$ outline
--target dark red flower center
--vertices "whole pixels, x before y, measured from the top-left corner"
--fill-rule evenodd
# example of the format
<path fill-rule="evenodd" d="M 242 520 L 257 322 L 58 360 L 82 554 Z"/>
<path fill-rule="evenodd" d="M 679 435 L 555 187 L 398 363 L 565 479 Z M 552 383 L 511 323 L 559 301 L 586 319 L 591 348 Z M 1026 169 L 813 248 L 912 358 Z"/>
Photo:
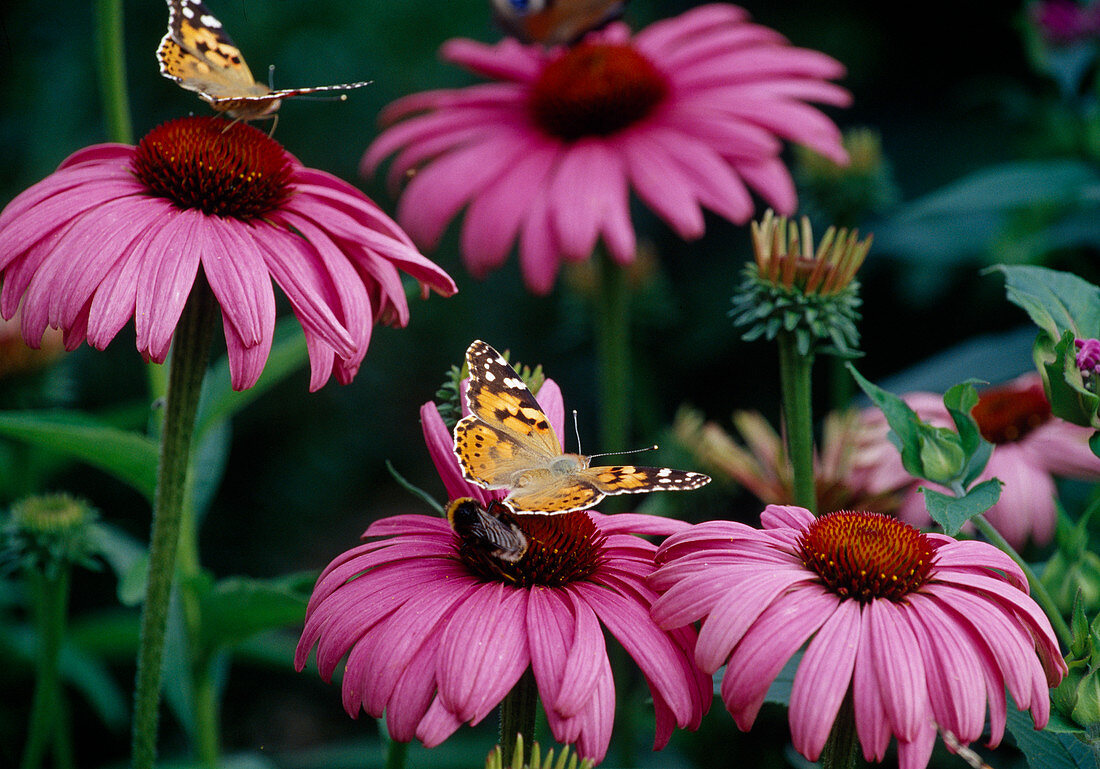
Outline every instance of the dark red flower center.
<path fill-rule="evenodd" d="M 532 86 L 529 107 L 535 122 L 547 134 L 570 142 L 588 136 L 608 136 L 646 118 L 668 95 L 670 88 L 667 78 L 648 60 L 628 45 L 593 43 L 580 43 L 547 65 Z"/>
<path fill-rule="evenodd" d="M 168 122 L 150 131 L 138 145 L 132 163 L 133 172 L 149 189 L 151 193 L 168 199 L 181 208 L 195 208 L 212 215 L 245 219 L 260 217 L 282 204 L 292 192 L 288 182 L 293 170 L 290 157 L 281 146 L 261 131 L 242 122 L 230 123 L 218 117 L 187 117 Z"/>
<path fill-rule="evenodd" d="M 919 588 L 928 578 L 932 565 L 933 550 L 930 541 L 918 530 L 894 518 L 877 513 L 841 511 L 824 516 L 813 522 L 802 536 L 799 545 L 800 555 L 805 566 L 819 575 L 826 587 L 839 596 L 866 602 L 879 598 L 901 601 L 905 595 Z"/>
<path fill-rule="evenodd" d="M 482 544 L 459 537 L 455 537 L 455 544 L 460 558 L 474 574 L 486 580 L 504 582 L 527 588 L 538 585 L 558 587 L 587 578 L 604 562 L 603 547 L 606 537 L 595 525 L 584 511 L 558 515 L 516 514 L 511 517 L 527 539 L 527 549 L 520 560 L 512 562 L 493 556 Z"/>
<path fill-rule="evenodd" d="M 1040 381 L 1033 385 L 1023 388 L 1012 384 L 984 389 L 979 395 L 979 402 L 973 409 L 972 414 L 984 438 L 996 445 L 1017 441 L 1051 418 L 1051 408 Z"/>

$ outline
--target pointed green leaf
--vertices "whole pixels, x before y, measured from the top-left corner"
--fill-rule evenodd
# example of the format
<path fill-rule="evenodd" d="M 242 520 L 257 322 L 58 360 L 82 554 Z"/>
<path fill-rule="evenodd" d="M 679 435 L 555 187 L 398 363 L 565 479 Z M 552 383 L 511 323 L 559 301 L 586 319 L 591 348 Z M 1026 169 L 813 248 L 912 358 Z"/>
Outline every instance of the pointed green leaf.
<path fill-rule="evenodd" d="M 863 377 L 849 362 L 846 366 L 863 391 L 883 413 L 891 429 L 890 439 L 899 450 L 905 470 L 915 477 L 923 477 L 924 470 L 921 456 L 922 448 L 922 436 L 921 423 L 915 412 L 899 397 L 879 387 Z"/>
<path fill-rule="evenodd" d="M 1015 739 L 1017 746 L 1023 753 L 1031 769 L 1096 769 L 1096 762 L 1089 748 L 1073 734 L 1058 733 L 1051 729 L 1043 730 L 1036 730 L 1029 712 L 1016 710 L 1015 703 L 1010 703 L 1008 710 L 1007 729 Z"/>
<path fill-rule="evenodd" d="M 946 534 L 954 537 L 963 525 L 971 518 L 988 510 L 998 501 L 1001 491 L 1001 482 L 994 478 L 972 487 L 963 497 L 956 497 L 942 493 L 926 487 L 921 487 L 920 491 L 924 494 L 926 507 L 934 522 L 941 526 Z"/>
<path fill-rule="evenodd" d="M 158 456 L 158 445 L 143 435 L 111 426 L 89 415 L 71 411 L 51 411 L 0 412 L 0 434 L 38 446 L 64 453 L 111 474 L 152 500 L 155 491 Z"/>
<path fill-rule="evenodd" d="M 1013 266 L 999 265 L 994 268 L 1004 272 L 1007 298 L 1025 310 L 1036 325 L 1054 340 L 1060 339 L 1066 331 L 1072 331 L 1076 337 L 1094 337 L 1100 335 L 1100 288 L 1071 273 L 1035 266 Z"/>

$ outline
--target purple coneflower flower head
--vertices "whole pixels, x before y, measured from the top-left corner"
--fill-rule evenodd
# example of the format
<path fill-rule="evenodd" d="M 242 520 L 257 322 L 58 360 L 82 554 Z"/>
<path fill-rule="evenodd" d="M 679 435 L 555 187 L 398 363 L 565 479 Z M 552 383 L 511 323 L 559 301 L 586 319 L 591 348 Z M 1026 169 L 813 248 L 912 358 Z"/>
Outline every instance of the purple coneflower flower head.
<path fill-rule="evenodd" d="M 649 582 L 663 594 L 653 606 L 653 616 L 663 628 L 676 628 L 702 619 L 695 659 L 709 673 L 728 665 L 721 686 L 721 698 L 742 731 L 751 727 L 773 680 L 791 657 L 805 645 L 792 686 L 789 719 L 794 747 L 809 760 L 818 759 L 845 697 L 851 696 L 857 734 L 866 760 L 882 761 L 893 735 L 902 769 L 920 769 L 926 765 L 939 727 L 965 745 L 981 737 L 988 707 L 990 746 L 1000 743 L 1006 723 L 1006 687 L 1020 709 L 1029 709 L 1038 728 L 1047 724 L 1050 702 L 1048 692 L 1067 672 L 1049 621 L 1029 595 L 1026 578 L 1010 557 L 988 544 L 923 533 L 893 518 L 870 512 L 837 512 L 818 519 L 802 507 L 770 505 L 762 514 L 763 530 L 728 521 L 706 522 L 667 539 L 658 552 L 660 567 Z"/>
<path fill-rule="evenodd" d="M 751 23 L 747 12 L 734 5 L 709 4 L 652 25 L 632 36 L 626 25 L 618 22 L 590 35 L 574 47 L 549 49 L 506 39 L 493 46 L 456 38 L 442 46 L 442 57 L 493 81 L 472 87 L 418 93 L 393 102 L 381 116 L 388 127 L 365 153 L 361 170 L 372 174 L 385 158 L 396 153 L 387 176 L 393 188 L 411 178 L 399 201 L 398 219 L 422 247 L 435 247 L 449 222 L 465 207 L 460 246 L 466 267 L 479 278 L 501 265 L 517 240 L 524 283 L 536 294 L 551 290 L 562 260 L 587 260 L 600 240 L 617 264 L 633 261 L 637 242 L 630 212 L 630 190 L 683 238 L 698 238 L 704 231 L 703 207 L 740 224 L 754 214 L 753 191 L 782 213 L 793 213 L 797 202 L 793 182 L 780 156 L 784 140 L 802 144 L 840 163 L 848 160 L 836 125 L 808 102 L 846 107 L 851 95 L 828 80 L 844 75 L 843 65 L 819 52 L 793 47 L 776 31 Z"/>
<path fill-rule="evenodd" d="M 990 459 L 978 482 L 995 477 L 1004 483 L 999 501 L 985 514 L 986 518 L 1013 547 L 1019 548 L 1029 540 L 1041 546 L 1053 538 L 1057 516 L 1055 477 L 1089 480 L 1100 479 L 1100 459 L 1093 454 L 1088 445 L 1091 429 L 1072 424 L 1053 415 L 1038 374 L 1030 373 L 1004 384 L 982 389 L 972 414 L 984 438 L 995 445 Z M 902 397 L 924 422 L 950 428 L 953 424 L 940 395 L 916 391 Z M 919 485 L 941 488 L 923 481 L 913 483 L 903 499 L 897 517 L 918 527 L 928 526 L 930 520 Z M 902 467 L 899 454 L 894 449 L 883 456 L 885 472 Z M 887 445 L 885 421 L 880 412 L 871 412 L 868 417 L 879 422 L 883 445 Z"/>
<path fill-rule="evenodd" d="M 275 319 L 274 280 L 286 295 L 306 334 L 312 371 L 310 390 L 319 389 L 333 373 L 344 384 L 353 378 L 367 350 L 374 322 L 405 326 L 410 315 L 400 273 L 416 278 L 425 296 L 430 289 L 447 296 L 457 290 L 447 274 L 418 251 L 400 227 L 354 187 L 326 173 L 306 167 L 262 132 L 243 123 L 231 124 L 215 117 L 175 119 L 149 132 L 137 147 L 113 144 L 93 145 L 69 156 L 56 172 L 16 197 L 0 214 L 0 314 L 10 319 L 22 303 L 22 333 L 28 344 L 38 346 L 47 327 L 62 328 L 68 350 L 85 341 L 100 350 L 134 317 L 138 349 L 148 361 L 164 362 L 181 312 L 197 281 L 205 281 L 221 307 L 233 388 L 246 389 L 258 380 L 271 346 Z"/>
<path fill-rule="evenodd" d="M 363 535 L 371 540 L 336 558 L 320 575 L 310 601 L 294 664 L 301 670 L 315 644 L 320 675 L 327 681 L 347 654 L 342 688 L 344 708 L 355 718 L 361 709 L 373 718 L 385 715 L 391 737 L 405 742 L 418 737 L 428 748 L 440 744 L 464 723 L 476 724 L 490 714 L 530 668 L 553 735 L 559 743 L 575 744 L 581 757 L 603 760 L 611 735 L 616 693 L 602 629 L 618 640 L 643 671 L 652 695 L 656 714 L 656 748 L 666 745 L 674 726 L 696 729 L 712 698 L 711 681 L 691 660 L 695 631 L 686 627 L 663 632 L 648 615 L 656 594 L 645 582 L 654 569 L 655 545 L 635 535 L 665 535 L 688 528 L 685 523 L 654 516 L 627 514 L 606 516 L 590 511 L 555 515 L 515 515 L 528 546 L 519 562 L 464 556 L 464 543 L 441 517 L 405 514 L 374 522 Z M 425 440 L 450 496 L 490 501 L 489 493 L 464 481 L 453 451 L 452 437 L 433 403 L 421 409 Z M 563 411 L 559 389 L 548 379 L 539 392 L 539 402 L 560 432 Z"/>

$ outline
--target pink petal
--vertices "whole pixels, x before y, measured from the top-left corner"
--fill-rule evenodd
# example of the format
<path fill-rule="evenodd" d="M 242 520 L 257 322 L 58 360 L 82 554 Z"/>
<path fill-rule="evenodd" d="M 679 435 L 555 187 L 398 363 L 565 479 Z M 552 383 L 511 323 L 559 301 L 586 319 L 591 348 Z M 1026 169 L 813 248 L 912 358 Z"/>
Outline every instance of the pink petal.
<path fill-rule="evenodd" d="M 799 665 L 792 689 L 789 716 L 793 744 L 798 751 L 812 761 L 816 761 L 830 733 L 841 704 L 848 691 L 860 642 L 861 614 L 860 604 L 853 600 L 841 602 L 810 643 Z"/>
<path fill-rule="evenodd" d="M 527 592 L 498 584 L 485 584 L 456 609 L 442 633 L 438 667 L 439 700 L 461 721 L 476 721 L 490 711 L 516 683 L 529 664 L 525 617 L 527 600 Z"/>
<path fill-rule="evenodd" d="M 865 609 L 869 616 L 868 635 L 871 657 L 884 708 L 894 734 L 901 740 L 909 741 L 916 738 L 923 722 L 927 719 L 925 687 L 925 671 L 917 641 L 903 611 L 888 600 L 874 600 Z"/>

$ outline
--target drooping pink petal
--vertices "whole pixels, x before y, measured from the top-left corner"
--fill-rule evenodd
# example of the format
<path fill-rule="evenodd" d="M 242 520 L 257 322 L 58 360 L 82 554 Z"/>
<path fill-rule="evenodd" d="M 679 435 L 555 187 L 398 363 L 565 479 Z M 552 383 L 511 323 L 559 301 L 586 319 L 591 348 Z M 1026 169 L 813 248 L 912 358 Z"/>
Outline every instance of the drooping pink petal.
<path fill-rule="evenodd" d="M 514 685 L 530 662 L 524 619 L 527 602 L 526 592 L 497 584 L 484 586 L 456 608 L 441 636 L 439 662 L 442 672 L 439 681 L 439 698 L 441 703 L 461 721 L 475 721 L 490 711 Z"/>
<path fill-rule="evenodd" d="M 862 611 L 857 601 L 845 601 L 840 604 L 811 641 L 799 665 L 791 693 L 790 710 L 792 741 L 799 752 L 811 760 L 816 760 L 825 744 L 851 681 L 856 657 L 860 644 Z"/>

